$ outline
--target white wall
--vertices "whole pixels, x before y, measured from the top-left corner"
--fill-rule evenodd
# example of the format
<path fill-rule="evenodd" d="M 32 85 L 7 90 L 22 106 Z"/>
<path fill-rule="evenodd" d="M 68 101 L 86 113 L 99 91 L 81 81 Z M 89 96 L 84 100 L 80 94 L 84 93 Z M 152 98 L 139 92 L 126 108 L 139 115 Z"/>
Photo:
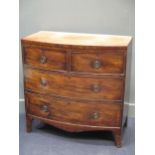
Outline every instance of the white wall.
<path fill-rule="evenodd" d="M 41 30 L 43 30 L 77 32 L 92 33 L 107 34 L 130 35 L 134 37 L 135 32 L 134 31 L 134 19 L 135 15 L 134 0 L 20 0 L 20 38 L 22 37 Z M 132 62 L 131 81 L 130 100 L 131 104 L 135 102 L 135 95 L 134 86 L 135 88 L 134 79 L 134 41 L 133 43 L 133 55 Z M 23 98 L 23 87 L 22 74 L 21 51 L 20 53 L 20 85 L 19 83 L 20 95 L 19 93 L 20 98 Z"/>

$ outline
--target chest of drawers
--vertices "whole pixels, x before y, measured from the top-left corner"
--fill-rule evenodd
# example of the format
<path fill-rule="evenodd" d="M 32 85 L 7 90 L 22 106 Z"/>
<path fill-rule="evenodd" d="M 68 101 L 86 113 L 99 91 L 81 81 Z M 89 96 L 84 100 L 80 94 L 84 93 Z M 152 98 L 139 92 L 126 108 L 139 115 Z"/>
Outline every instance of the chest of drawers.
<path fill-rule="evenodd" d="M 113 133 L 117 147 L 121 147 L 122 132 L 123 127 L 127 125 L 127 119 L 128 105 L 123 102 L 128 101 L 128 97 L 130 77 L 130 68 L 131 46 L 131 37 L 127 36 L 98 35 L 55 32 L 42 31 L 26 37 L 22 38 L 22 53 L 23 57 L 24 79 L 25 106 L 26 112 L 26 118 L 27 130 L 29 133 L 32 129 L 32 123 L 33 119 L 38 119 L 44 122 L 69 132 L 96 131 L 109 130 Z"/>

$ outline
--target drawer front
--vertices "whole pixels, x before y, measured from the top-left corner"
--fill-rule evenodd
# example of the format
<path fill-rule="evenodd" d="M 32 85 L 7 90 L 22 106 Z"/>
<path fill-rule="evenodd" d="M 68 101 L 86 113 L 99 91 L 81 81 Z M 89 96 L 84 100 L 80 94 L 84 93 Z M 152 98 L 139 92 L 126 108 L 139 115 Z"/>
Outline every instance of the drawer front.
<path fill-rule="evenodd" d="M 104 52 L 100 52 L 96 53 L 92 52 L 92 53 L 90 52 L 89 54 L 85 53 L 73 53 L 72 56 L 72 64 L 71 68 L 73 71 L 82 72 L 100 73 L 124 73 L 124 52 L 122 51 L 115 51 L 117 52 L 111 51 L 106 51 Z"/>
<path fill-rule="evenodd" d="M 120 125 L 121 111 L 121 104 L 111 103 L 90 102 L 86 102 L 70 100 L 66 100 L 58 98 L 52 97 L 47 97 L 40 95 L 36 95 L 28 93 L 26 95 L 28 103 L 27 107 L 28 109 L 28 113 L 31 114 L 41 117 L 55 120 L 64 122 L 68 122 L 78 124 L 90 125 L 105 126 L 118 126 Z"/>
<path fill-rule="evenodd" d="M 25 72 L 25 85 L 26 89 L 29 89 L 39 93 L 50 94 L 61 96 L 72 97 L 76 98 L 89 99 L 96 99 L 100 100 L 105 99 L 119 100 L 123 98 L 122 94 L 123 90 L 123 82 L 124 80 L 120 78 L 103 77 L 97 78 L 93 78 L 81 76 L 79 77 L 69 75 L 45 72 L 33 69 L 27 68 Z"/>
<path fill-rule="evenodd" d="M 32 47 L 29 47 L 25 48 L 25 63 L 29 65 L 31 65 L 38 68 L 49 70 L 65 70 L 66 68 L 66 59 L 65 52 L 61 51 L 52 50 L 48 49 L 43 49 Z"/>

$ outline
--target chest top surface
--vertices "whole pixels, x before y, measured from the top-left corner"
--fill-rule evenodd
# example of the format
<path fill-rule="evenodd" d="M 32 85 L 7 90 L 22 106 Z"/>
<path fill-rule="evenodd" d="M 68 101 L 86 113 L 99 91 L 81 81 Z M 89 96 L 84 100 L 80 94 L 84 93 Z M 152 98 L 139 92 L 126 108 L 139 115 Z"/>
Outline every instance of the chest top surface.
<path fill-rule="evenodd" d="M 27 36 L 21 39 L 24 41 L 39 42 L 43 43 L 67 45 L 73 45 L 90 46 L 96 46 L 111 47 L 115 46 L 116 47 L 127 47 L 132 39 L 132 37 L 131 36 L 127 36 L 109 35 L 89 34 L 85 33 L 75 33 L 59 32 L 45 31 L 41 31 L 28 36 Z"/>

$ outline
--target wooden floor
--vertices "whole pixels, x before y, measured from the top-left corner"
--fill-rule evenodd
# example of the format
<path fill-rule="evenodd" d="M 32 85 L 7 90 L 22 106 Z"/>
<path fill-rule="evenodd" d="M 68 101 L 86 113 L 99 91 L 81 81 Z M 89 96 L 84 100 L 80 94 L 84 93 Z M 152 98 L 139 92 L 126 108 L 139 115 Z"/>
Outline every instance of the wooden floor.
<path fill-rule="evenodd" d="M 109 132 L 89 132 L 74 134 L 68 133 L 47 125 L 45 126 L 40 126 L 39 122 L 35 121 L 33 124 L 33 132 L 29 133 L 26 133 L 25 126 L 25 116 L 22 114 L 20 114 L 20 155 L 134 155 L 135 153 L 135 122 L 133 118 L 128 119 L 128 127 L 124 130 L 123 141 L 123 147 L 121 148 L 116 148 L 114 144 L 112 134 Z"/>

